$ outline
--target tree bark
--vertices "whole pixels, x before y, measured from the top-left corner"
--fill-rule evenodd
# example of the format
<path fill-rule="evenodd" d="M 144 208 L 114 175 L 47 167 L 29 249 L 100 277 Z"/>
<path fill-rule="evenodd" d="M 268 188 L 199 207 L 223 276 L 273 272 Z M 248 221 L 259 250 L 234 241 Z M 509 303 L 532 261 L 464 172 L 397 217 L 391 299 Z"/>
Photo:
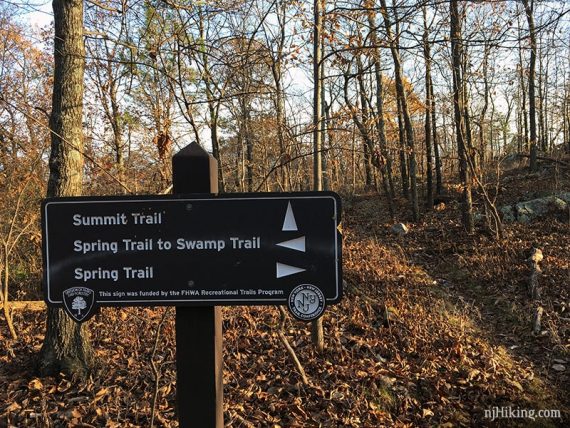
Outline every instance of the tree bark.
<path fill-rule="evenodd" d="M 489 86 L 488 71 L 489 43 L 485 43 L 482 68 L 483 73 L 484 95 L 484 103 L 479 118 L 479 164 L 482 170 L 484 169 L 484 165 L 486 158 L 485 154 L 486 150 L 485 133 L 485 129 L 486 113 L 488 109 L 489 101 L 489 93 L 490 91 Z M 491 119 L 491 129 L 493 123 Z M 493 145 L 491 143 L 491 149 L 493 149 Z M 496 155 L 493 152 L 491 156 Z"/>
<path fill-rule="evenodd" d="M 366 93 L 363 77 L 364 73 L 364 68 L 360 57 L 356 55 L 357 71 L 356 78 L 358 85 L 358 92 L 360 99 L 363 127 L 362 131 L 368 134 L 368 126 L 370 118 Z M 363 141 L 364 164 L 365 172 L 366 186 L 369 187 L 373 185 L 372 157 L 374 150 L 374 143 L 372 138 L 364 138 Z"/>
<path fill-rule="evenodd" d="M 402 195 L 405 199 L 409 199 L 410 193 L 409 183 L 408 166 L 408 161 L 407 152 L 405 144 L 405 132 L 403 123 L 403 119 L 401 103 L 398 97 L 396 97 L 397 111 L 398 134 L 399 140 L 399 152 L 400 170 L 400 174 L 402 186 Z"/>
<path fill-rule="evenodd" d="M 386 5 L 386 0 L 380 0 L 381 8 L 386 31 L 388 37 L 394 65 L 397 97 L 400 103 L 404 124 L 406 139 L 406 145 L 409 152 L 409 171 L 412 211 L 413 221 L 419 221 L 419 209 L 417 192 L 416 173 L 415 139 L 412 121 L 409 112 L 403 78 L 401 60 L 398 47 L 398 43 L 396 39 L 397 35 L 392 35 L 392 28 Z"/>
<path fill-rule="evenodd" d="M 82 194 L 83 152 L 82 125 L 83 81 L 84 76 L 85 54 L 83 35 L 83 0 L 53 0 L 55 30 L 54 47 L 54 85 L 50 123 L 51 137 L 50 172 L 47 193 L 47 197 L 75 196 Z M 62 372 L 83 376 L 93 367 L 94 357 L 86 326 L 75 322 L 59 308 L 47 308 L 47 330 L 40 354 L 39 369 L 41 374 L 50 375 Z"/>
<path fill-rule="evenodd" d="M 432 83 L 431 78 L 431 55 L 428 37 L 427 12 L 427 8 L 424 4 L 423 11 L 423 21 L 424 29 L 422 38 L 424 51 L 426 96 L 425 107 L 425 124 L 424 128 L 425 134 L 426 160 L 426 205 L 428 209 L 432 209 L 434 200 L 433 189 L 433 166 L 432 147 L 433 143 L 432 138 L 432 117 L 431 112 L 432 102 L 431 98 L 433 91 L 431 87 Z"/>
<path fill-rule="evenodd" d="M 204 11 L 200 5 L 199 10 L 200 53 L 203 64 L 204 81 L 208 107 L 209 119 L 208 124 L 211 133 L 212 155 L 217 160 L 218 170 L 218 175 L 219 191 L 223 193 L 225 190 L 225 183 L 223 173 L 223 166 L 221 156 L 218 134 L 219 101 L 215 101 L 211 72 L 209 64 L 209 56 L 205 46 L 206 38 L 204 24 Z"/>
<path fill-rule="evenodd" d="M 570 86 L 568 83 L 565 87 L 563 114 L 563 123 L 565 144 L 567 153 L 570 153 Z"/>
<path fill-rule="evenodd" d="M 314 19 L 313 52 L 313 77 L 314 81 L 313 100 L 313 187 L 316 192 L 322 190 L 322 161 L 321 157 L 322 143 L 322 135 L 320 123 L 322 119 L 322 99 L 321 95 L 322 89 L 321 63 L 322 59 L 322 46 L 321 42 L 322 34 L 322 16 L 323 0 L 314 0 Z"/>
<path fill-rule="evenodd" d="M 367 10 L 368 22 L 370 29 L 370 38 L 373 49 L 373 55 L 374 71 L 376 83 L 376 105 L 377 113 L 376 124 L 378 135 L 381 159 L 379 161 L 383 175 L 387 178 L 389 188 L 388 201 L 391 213 L 394 211 L 393 200 L 395 197 L 395 193 L 392 172 L 392 160 L 387 148 L 387 141 L 385 128 L 384 107 L 384 99 L 383 78 L 381 70 L 381 54 L 377 39 L 376 22 L 375 16 L 372 10 Z"/>
<path fill-rule="evenodd" d="M 530 170 L 535 173 L 538 169 L 538 162 L 537 157 L 538 153 L 537 130 L 536 109 L 535 86 L 536 62 L 537 46 L 535 25 L 534 22 L 533 12 L 534 0 L 523 0 L 523 3 L 528 23 L 530 40 L 530 56 L 529 69 L 528 86 L 529 108 L 530 151 Z"/>
<path fill-rule="evenodd" d="M 434 86 L 433 81 L 430 74 L 430 89 L 431 93 L 430 97 L 431 103 L 430 110 L 432 117 L 432 138 L 435 162 L 436 190 L 437 195 L 443 194 L 442 162 L 439 149 L 439 142 L 437 130 L 436 113 L 436 107 L 434 91 Z"/>
<path fill-rule="evenodd" d="M 455 122 L 456 133 L 459 161 L 459 168 L 460 180 L 463 188 L 462 197 L 462 216 L 463 224 L 469 234 L 474 232 L 474 225 L 472 209 L 471 183 L 468 165 L 465 136 L 464 111 L 463 86 L 461 70 L 462 70 L 461 23 L 458 8 L 458 0 L 450 0 L 450 35 L 452 51 L 453 83 L 453 98 Z"/>
<path fill-rule="evenodd" d="M 314 0 L 314 7 L 313 11 L 314 15 L 313 52 L 313 77 L 314 81 L 313 102 L 313 190 L 318 191 L 323 191 L 322 157 L 321 154 L 323 137 L 321 124 L 322 116 L 322 97 L 321 93 L 323 88 L 322 73 L 323 69 L 321 65 L 322 59 L 322 33 L 323 29 L 322 16 L 324 8 L 324 0 Z M 324 351 L 324 337 L 322 317 L 311 322 L 311 334 L 312 342 L 318 352 Z"/>
<path fill-rule="evenodd" d="M 271 69 L 275 87 L 274 103 L 277 125 L 277 136 L 282 164 L 280 169 L 281 183 L 281 188 L 285 191 L 291 191 L 292 185 L 290 175 L 290 165 L 287 161 L 291 156 L 285 140 L 286 117 L 285 100 L 283 86 L 283 53 L 286 34 L 286 3 L 279 0 L 276 4 L 276 14 L 279 27 L 279 36 L 277 43 L 275 55 L 271 59 Z"/>

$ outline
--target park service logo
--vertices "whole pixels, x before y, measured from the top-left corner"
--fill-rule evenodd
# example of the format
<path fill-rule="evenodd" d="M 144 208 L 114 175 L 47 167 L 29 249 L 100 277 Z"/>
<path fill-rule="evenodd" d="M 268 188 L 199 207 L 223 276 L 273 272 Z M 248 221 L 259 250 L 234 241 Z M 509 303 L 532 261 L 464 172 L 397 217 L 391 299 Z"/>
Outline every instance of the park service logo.
<path fill-rule="evenodd" d="M 81 322 L 89 318 L 89 316 L 93 307 L 94 299 L 94 291 L 85 287 L 73 287 L 63 291 L 63 298 L 64 304 L 68 314 L 77 322 Z"/>

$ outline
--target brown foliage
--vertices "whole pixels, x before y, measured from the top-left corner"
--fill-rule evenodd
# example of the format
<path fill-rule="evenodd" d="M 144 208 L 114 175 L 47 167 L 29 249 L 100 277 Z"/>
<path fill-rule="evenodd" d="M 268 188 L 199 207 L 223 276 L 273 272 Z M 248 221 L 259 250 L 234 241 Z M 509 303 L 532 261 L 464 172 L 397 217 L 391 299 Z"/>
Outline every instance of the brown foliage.
<path fill-rule="evenodd" d="M 452 202 L 428 214 L 404 236 L 392 236 L 386 209 L 377 195 L 346 199 L 343 229 L 346 295 L 341 304 L 328 308 L 325 318 L 327 348 L 321 356 L 313 352 L 307 325 L 290 319 L 283 324 L 276 307 L 224 308 L 224 343 L 225 421 L 228 426 L 314 427 L 323 426 L 364 427 L 391 426 L 491 426 L 483 411 L 497 405 L 523 409 L 559 409 L 568 417 L 570 406 L 567 393 L 569 367 L 568 280 L 570 236 L 566 224 L 553 220 L 526 225 L 506 225 L 506 239 L 497 243 L 482 231 L 466 238 L 458 219 L 458 205 Z M 90 323 L 100 368 L 88 381 L 79 384 L 65 377 L 36 378 L 32 363 L 41 343 L 42 313 L 18 311 L 14 319 L 21 338 L 16 343 L 0 335 L 0 412 L 0 426 L 150 426 L 155 381 L 150 358 L 160 372 L 155 419 L 157 426 L 175 427 L 175 352 L 173 316 L 166 316 L 156 353 L 152 354 L 155 332 L 165 309 L 144 308 L 104 309 Z M 526 292 L 529 270 L 526 260 L 534 243 L 539 243 L 544 255 L 542 281 L 543 333 L 532 334 L 532 311 Z M 279 335 L 285 335 L 302 363 L 310 385 L 305 385 Z M 547 419 L 544 426 L 564 426 L 564 419 Z M 524 426 L 529 420 L 508 420 L 509 426 Z M 402 206 L 398 217 L 406 217 Z"/>

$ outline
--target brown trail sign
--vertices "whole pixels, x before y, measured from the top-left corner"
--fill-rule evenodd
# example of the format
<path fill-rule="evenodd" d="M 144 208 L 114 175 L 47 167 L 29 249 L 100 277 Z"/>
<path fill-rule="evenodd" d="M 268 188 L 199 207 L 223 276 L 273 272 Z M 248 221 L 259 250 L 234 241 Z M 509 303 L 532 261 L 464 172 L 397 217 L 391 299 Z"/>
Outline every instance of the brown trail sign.
<path fill-rule="evenodd" d="M 216 161 L 194 142 L 173 157 L 174 196 L 81 197 L 48 199 L 42 203 L 42 217 L 45 301 L 48 305 L 65 308 L 68 314 L 78 322 L 86 321 L 101 306 L 176 305 L 178 389 L 177 394 L 180 423 L 183 427 L 191 417 L 195 427 L 221 427 L 221 323 L 218 305 L 287 305 L 297 319 L 311 320 L 321 316 L 327 304 L 337 303 L 342 298 L 340 212 L 340 198 L 333 192 L 230 194 L 217 197 Z"/>

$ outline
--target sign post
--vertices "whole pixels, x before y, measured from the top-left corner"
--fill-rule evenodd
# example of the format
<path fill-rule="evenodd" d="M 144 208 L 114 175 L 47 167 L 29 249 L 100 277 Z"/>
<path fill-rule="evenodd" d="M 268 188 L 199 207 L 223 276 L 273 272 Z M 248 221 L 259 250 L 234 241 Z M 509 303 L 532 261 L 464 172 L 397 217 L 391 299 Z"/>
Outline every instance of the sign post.
<path fill-rule="evenodd" d="M 42 223 L 45 302 L 52 307 L 63 307 L 76 322 L 85 322 L 102 306 L 176 306 L 177 380 L 177 406 L 180 427 L 223 428 L 222 335 L 221 305 L 287 305 L 292 315 L 299 320 L 310 321 L 321 317 L 327 305 L 338 303 L 342 296 L 342 247 L 340 229 L 340 197 L 332 192 L 251 193 L 217 195 L 217 161 L 194 142 L 173 156 L 173 195 L 51 198 L 42 202 Z"/>
<path fill-rule="evenodd" d="M 180 428 L 200 427 L 223 428 L 223 376 L 222 315 L 220 306 L 190 307 L 176 306 L 176 327 L 177 409 Z M 173 174 L 173 193 L 218 193 L 217 168 L 217 161 L 197 144 L 194 142 L 172 157 Z"/>

